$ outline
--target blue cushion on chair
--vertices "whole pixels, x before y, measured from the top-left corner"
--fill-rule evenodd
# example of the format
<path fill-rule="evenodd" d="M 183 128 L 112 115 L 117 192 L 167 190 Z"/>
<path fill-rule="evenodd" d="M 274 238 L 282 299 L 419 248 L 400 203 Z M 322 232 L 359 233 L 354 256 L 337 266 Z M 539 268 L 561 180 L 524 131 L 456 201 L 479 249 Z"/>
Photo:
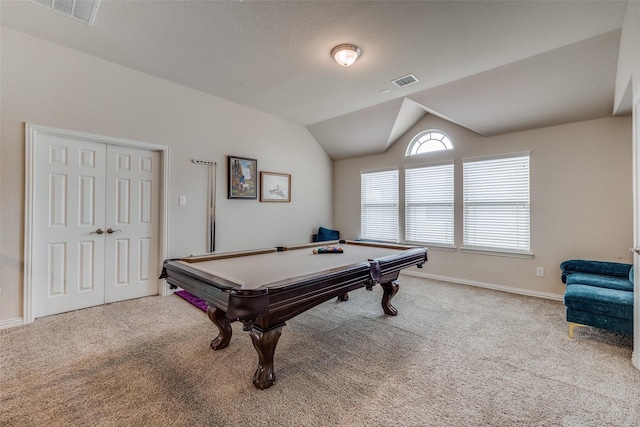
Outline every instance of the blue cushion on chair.
<path fill-rule="evenodd" d="M 323 227 L 319 227 L 317 235 L 317 240 L 315 241 L 322 241 L 339 240 L 339 231 L 335 230 L 328 229 Z"/>
<path fill-rule="evenodd" d="M 633 292 L 633 283 L 629 281 L 628 277 L 610 276 L 587 273 L 573 273 L 566 276 L 566 285 L 580 284 L 581 285 L 587 285 L 604 288 L 614 289 Z"/>

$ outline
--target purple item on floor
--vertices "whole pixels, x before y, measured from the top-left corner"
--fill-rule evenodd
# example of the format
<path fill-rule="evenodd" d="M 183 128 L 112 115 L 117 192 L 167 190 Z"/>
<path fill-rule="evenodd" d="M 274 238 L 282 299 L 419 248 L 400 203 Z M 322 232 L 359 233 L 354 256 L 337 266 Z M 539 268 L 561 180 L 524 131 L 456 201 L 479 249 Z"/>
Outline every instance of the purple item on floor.
<path fill-rule="evenodd" d="M 182 291 L 178 291 L 174 294 L 182 298 L 188 302 L 206 312 L 208 307 L 207 303 L 203 300 L 183 290 Z"/>

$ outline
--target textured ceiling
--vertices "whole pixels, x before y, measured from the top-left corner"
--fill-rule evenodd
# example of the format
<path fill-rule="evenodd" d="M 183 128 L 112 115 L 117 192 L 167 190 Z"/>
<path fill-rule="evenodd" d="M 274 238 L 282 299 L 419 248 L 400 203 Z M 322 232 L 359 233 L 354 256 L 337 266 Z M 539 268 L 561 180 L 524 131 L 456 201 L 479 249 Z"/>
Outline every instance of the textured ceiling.
<path fill-rule="evenodd" d="M 333 159 L 383 152 L 426 112 L 439 115 L 483 135 L 490 135 L 612 115 L 619 40 L 627 2 L 619 1 L 257 1 L 126 1 L 102 0 L 93 26 L 86 25 L 29 1 L 0 0 L 2 25 L 85 53 L 305 125 Z M 363 50 L 360 58 L 351 68 L 339 67 L 330 57 L 330 50 L 339 43 L 355 43 Z M 397 89 L 390 80 L 413 72 L 421 82 Z"/>

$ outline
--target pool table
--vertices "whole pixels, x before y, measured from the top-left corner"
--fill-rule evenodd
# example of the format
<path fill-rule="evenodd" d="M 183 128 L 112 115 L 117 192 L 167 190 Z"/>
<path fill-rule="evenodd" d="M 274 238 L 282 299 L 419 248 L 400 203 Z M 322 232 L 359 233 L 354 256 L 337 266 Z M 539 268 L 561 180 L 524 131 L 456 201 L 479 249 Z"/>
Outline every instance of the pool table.
<path fill-rule="evenodd" d="M 377 282 L 383 287 L 382 308 L 386 314 L 396 316 L 398 311 L 391 305 L 391 300 L 399 289 L 397 278 L 401 270 L 414 265 L 421 267 L 427 260 L 427 248 L 421 247 L 340 240 L 336 241 L 248 251 L 213 254 L 164 261 L 161 277 L 170 284 L 183 289 L 207 302 L 208 306 L 207 315 L 219 330 L 219 334 L 211 343 L 211 349 L 218 350 L 227 347 L 232 335 L 231 321 L 242 321 L 244 330 L 249 332 L 259 359 L 253 382 L 257 389 L 266 389 L 273 385 L 275 379 L 273 361 L 276 346 L 286 321 L 319 304 L 335 297 L 342 301 L 348 300 L 348 292 L 363 287 L 370 290 Z M 341 251 L 341 253 L 313 253 L 326 245 Z"/>

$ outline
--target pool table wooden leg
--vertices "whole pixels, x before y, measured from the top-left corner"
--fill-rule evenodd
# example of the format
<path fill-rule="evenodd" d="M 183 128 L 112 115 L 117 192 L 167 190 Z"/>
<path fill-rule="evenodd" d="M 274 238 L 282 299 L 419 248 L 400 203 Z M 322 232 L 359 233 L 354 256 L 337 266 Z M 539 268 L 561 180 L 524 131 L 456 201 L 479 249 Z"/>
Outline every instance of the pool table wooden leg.
<path fill-rule="evenodd" d="M 398 313 L 397 309 L 391 305 L 391 299 L 395 296 L 399 289 L 399 285 L 396 280 L 384 283 L 380 283 L 381 287 L 383 288 L 382 307 L 385 313 L 388 315 L 396 316 Z"/>
<path fill-rule="evenodd" d="M 208 306 L 207 313 L 209 318 L 219 330 L 219 335 L 212 341 L 210 345 L 213 350 L 220 350 L 226 348 L 229 344 L 232 334 L 232 330 L 230 320 L 226 316 L 226 312 L 215 307 Z"/>
<path fill-rule="evenodd" d="M 282 323 L 264 330 L 256 326 L 251 330 L 250 334 L 254 347 L 256 350 L 259 358 L 258 367 L 255 373 L 253 383 L 257 389 L 266 389 L 270 387 L 275 383 L 274 364 L 274 355 L 277 344 L 282 332 L 282 327 L 286 324 Z"/>

